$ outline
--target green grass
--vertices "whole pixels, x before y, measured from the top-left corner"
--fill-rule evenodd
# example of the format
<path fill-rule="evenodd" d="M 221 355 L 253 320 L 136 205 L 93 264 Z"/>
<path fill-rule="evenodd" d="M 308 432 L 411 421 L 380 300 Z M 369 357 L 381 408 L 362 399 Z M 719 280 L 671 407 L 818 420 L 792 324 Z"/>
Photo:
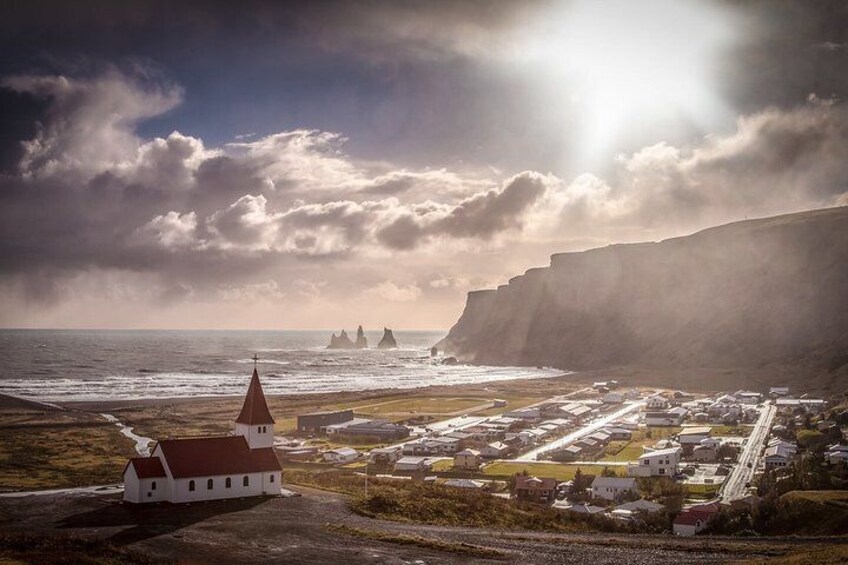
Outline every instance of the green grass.
<path fill-rule="evenodd" d="M 598 475 L 606 467 L 602 464 L 594 465 L 571 465 L 559 463 L 542 463 L 526 462 L 498 461 L 485 466 L 482 471 L 485 475 L 501 477 L 508 477 L 526 470 L 529 474 L 541 477 L 554 478 L 560 481 L 572 480 L 578 468 L 585 474 Z M 622 466 L 611 466 L 610 469 L 620 476 L 626 476 L 626 468 Z"/>
<path fill-rule="evenodd" d="M 675 435 L 681 431 L 682 427 L 647 427 L 633 430 L 631 441 L 621 442 L 611 442 L 605 451 L 606 455 L 599 460 L 599 462 L 609 461 L 610 462 L 617 462 L 632 461 L 638 459 L 644 452 L 643 447 L 653 445 L 663 439 L 667 439 Z"/>
<path fill-rule="evenodd" d="M 452 470 L 454 466 L 454 463 L 452 459 L 443 459 L 445 460 L 440 460 L 434 463 L 432 467 L 432 471 L 437 472 L 446 472 Z"/>
<path fill-rule="evenodd" d="M 751 431 L 751 426 L 744 425 L 738 426 L 718 425 L 716 426 L 712 426 L 712 430 L 711 435 L 715 437 L 746 437 L 750 435 Z"/>
<path fill-rule="evenodd" d="M 88 418 L 66 425 L 51 425 L 24 427 L 0 427 L 0 490 L 31 490 L 115 483 L 122 480 L 121 473 L 129 457 L 137 456 L 132 441 L 120 434 L 119 429 L 101 419 Z"/>
<path fill-rule="evenodd" d="M 470 409 L 491 402 L 489 399 L 478 397 L 415 397 L 411 398 L 391 400 L 378 403 L 374 403 L 352 407 L 356 413 L 376 416 L 381 415 L 395 416 L 400 415 L 415 415 L 424 414 L 435 415 L 452 413 Z"/>

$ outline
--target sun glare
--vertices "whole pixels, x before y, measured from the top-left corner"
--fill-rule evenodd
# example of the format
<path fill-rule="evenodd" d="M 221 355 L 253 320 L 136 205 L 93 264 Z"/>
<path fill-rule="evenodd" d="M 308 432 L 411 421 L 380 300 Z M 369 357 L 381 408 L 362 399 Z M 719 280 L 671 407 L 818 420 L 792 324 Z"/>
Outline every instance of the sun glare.
<path fill-rule="evenodd" d="M 712 76 L 717 57 L 729 47 L 735 36 L 731 18 L 721 9 L 703 2 L 680 0 L 659 0 L 647 3 L 624 1 L 579 1 L 565 5 L 546 25 L 548 31 L 532 51 L 544 73 L 552 105 L 567 105 L 566 113 L 579 127 L 579 150 L 575 160 L 586 166 L 593 166 L 600 159 L 609 159 L 611 150 L 626 131 L 654 129 L 659 122 L 682 120 L 704 127 L 729 114 L 721 100 Z"/>

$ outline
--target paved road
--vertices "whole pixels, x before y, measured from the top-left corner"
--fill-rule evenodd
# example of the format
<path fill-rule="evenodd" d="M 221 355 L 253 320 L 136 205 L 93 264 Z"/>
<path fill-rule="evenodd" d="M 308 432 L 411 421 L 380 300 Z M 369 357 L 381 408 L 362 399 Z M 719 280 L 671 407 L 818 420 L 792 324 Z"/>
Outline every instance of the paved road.
<path fill-rule="evenodd" d="M 540 455 L 570 444 L 592 433 L 631 412 L 638 409 L 645 404 L 645 401 L 638 401 L 627 404 L 622 408 L 612 413 L 602 417 L 571 433 L 547 444 L 539 447 L 515 458 L 516 461 L 536 461 Z"/>
<path fill-rule="evenodd" d="M 767 403 L 760 411 L 760 415 L 735 466 L 724 482 L 721 491 L 721 496 L 724 501 L 730 501 L 742 498 L 747 494 L 746 483 L 750 482 L 759 463 L 760 454 L 769 434 L 776 411 L 776 406 Z"/>

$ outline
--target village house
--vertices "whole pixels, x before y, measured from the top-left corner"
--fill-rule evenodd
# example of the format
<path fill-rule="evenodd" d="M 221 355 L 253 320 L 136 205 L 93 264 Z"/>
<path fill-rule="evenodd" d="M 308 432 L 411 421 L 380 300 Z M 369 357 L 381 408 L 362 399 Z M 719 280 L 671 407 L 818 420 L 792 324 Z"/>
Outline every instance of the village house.
<path fill-rule="evenodd" d="M 635 478 L 605 477 L 597 476 L 593 481 L 591 488 L 593 498 L 601 498 L 606 500 L 615 501 L 620 500 L 628 494 L 635 494 L 637 491 L 637 483 Z"/>
<path fill-rule="evenodd" d="M 555 499 L 556 487 L 556 480 L 552 478 L 540 478 L 533 476 L 516 475 L 515 487 L 512 494 L 514 498 L 520 500 L 541 503 L 550 503 Z"/>
<path fill-rule="evenodd" d="M 640 456 L 637 462 L 629 464 L 627 470 L 630 477 L 664 476 L 674 477 L 678 472 L 681 450 L 680 446 L 670 448 L 647 452 Z"/>
<path fill-rule="evenodd" d="M 769 391 L 769 396 L 772 398 L 784 397 L 789 395 L 789 387 L 780 386 L 776 387 L 771 387 Z"/>
<path fill-rule="evenodd" d="M 397 460 L 394 465 L 394 471 L 396 472 L 411 473 L 429 471 L 432 465 L 430 458 L 424 457 L 404 456 Z"/>
<path fill-rule="evenodd" d="M 784 468 L 792 464 L 797 450 L 796 445 L 778 440 L 771 440 L 767 446 L 764 453 L 764 462 L 766 470 Z"/>
<path fill-rule="evenodd" d="M 621 404 L 625 399 L 624 394 L 620 392 L 609 392 L 602 396 L 602 402 L 605 404 Z"/>
<path fill-rule="evenodd" d="M 668 403 L 667 399 L 659 395 L 655 395 L 647 398 L 645 405 L 647 409 L 652 410 L 660 410 L 664 409 L 668 407 Z"/>
<path fill-rule="evenodd" d="M 385 465 L 393 463 L 401 457 L 403 452 L 403 447 L 399 445 L 385 447 L 372 449 L 369 453 L 369 463 L 374 464 L 381 464 Z"/>
<path fill-rule="evenodd" d="M 137 503 L 165 501 L 175 503 L 280 494 L 282 470 L 273 448 L 273 432 L 274 420 L 269 411 L 255 367 L 242 408 L 235 422 L 234 436 L 163 440 L 157 443 L 149 457 L 131 458 L 122 472 L 125 485 L 123 501 Z"/>
<path fill-rule="evenodd" d="M 840 463 L 848 463 L 848 446 L 836 444 L 828 447 L 828 448 L 824 455 L 829 464 L 834 465 Z"/>
<path fill-rule="evenodd" d="M 479 490 L 484 488 L 486 483 L 482 481 L 462 478 L 456 479 L 450 479 L 446 480 L 443 484 L 444 487 L 461 488 Z"/>
<path fill-rule="evenodd" d="M 648 426 L 680 426 L 688 412 L 684 407 L 676 407 L 663 411 L 652 411 L 646 412 L 644 416 L 645 424 Z"/>
<path fill-rule="evenodd" d="M 458 469 L 466 469 L 471 470 L 479 468 L 482 462 L 482 458 L 480 452 L 472 449 L 465 449 L 454 454 L 454 467 Z"/>
<path fill-rule="evenodd" d="M 675 518 L 673 524 L 673 531 L 675 535 L 684 536 L 692 536 L 706 529 L 711 519 L 718 514 L 720 508 L 717 503 L 710 503 L 693 506 L 680 512 Z"/>
<path fill-rule="evenodd" d="M 624 428 L 618 427 L 609 427 L 607 428 L 602 428 L 601 431 L 609 435 L 609 439 L 617 441 L 626 440 L 632 440 L 632 431 Z"/>
<path fill-rule="evenodd" d="M 332 449 L 324 452 L 322 455 L 324 461 L 336 464 L 344 464 L 356 461 L 360 455 L 355 449 L 348 447 L 342 447 L 340 448 Z"/>
<path fill-rule="evenodd" d="M 553 509 L 565 512 L 569 512 L 577 514 L 592 515 L 603 513 L 605 509 L 602 507 L 592 505 L 585 503 L 574 504 L 567 500 L 557 500 L 552 506 Z"/>
<path fill-rule="evenodd" d="M 511 450 L 510 446 L 501 442 L 494 442 L 482 447 L 479 451 L 482 457 L 488 459 L 497 459 L 506 457 Z"/>
<path fill-rule="evenodd" d="M 551 459 L 555 461 L 577 461 L 589 456 L 584 453 L 583 448 L 578 445 L 573 444 L 564 448 L 556 450 L 550 454 Z"/>
<path fill-rule="evenodd" d="M 710 438 L 712 428 L 708 426 L 704 427 L 685 427 L 678 433 L 677 440 L 683 449 L 685 453 L 691 453 L 693 449 L 701 444 L 702 440 Z"/>

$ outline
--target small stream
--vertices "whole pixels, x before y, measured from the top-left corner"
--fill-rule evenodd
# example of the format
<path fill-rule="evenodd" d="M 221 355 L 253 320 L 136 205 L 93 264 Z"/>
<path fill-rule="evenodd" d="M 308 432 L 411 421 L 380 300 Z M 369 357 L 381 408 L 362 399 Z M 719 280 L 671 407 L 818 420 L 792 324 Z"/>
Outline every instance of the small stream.
<path fill-rule="evenodd" d="M 137 453 L 141 456 L 146 457 L 150 456 L 150 445 L 153 441 L 151 438 L 140 436 L 134 433 L 132 427 L 124 425 L 118 418 L 110 414 L 102 413 L 100 415 L 109 422 L 114 424 L 120 428 L 120 432 L 126 437 L 134 441 Z"/>

